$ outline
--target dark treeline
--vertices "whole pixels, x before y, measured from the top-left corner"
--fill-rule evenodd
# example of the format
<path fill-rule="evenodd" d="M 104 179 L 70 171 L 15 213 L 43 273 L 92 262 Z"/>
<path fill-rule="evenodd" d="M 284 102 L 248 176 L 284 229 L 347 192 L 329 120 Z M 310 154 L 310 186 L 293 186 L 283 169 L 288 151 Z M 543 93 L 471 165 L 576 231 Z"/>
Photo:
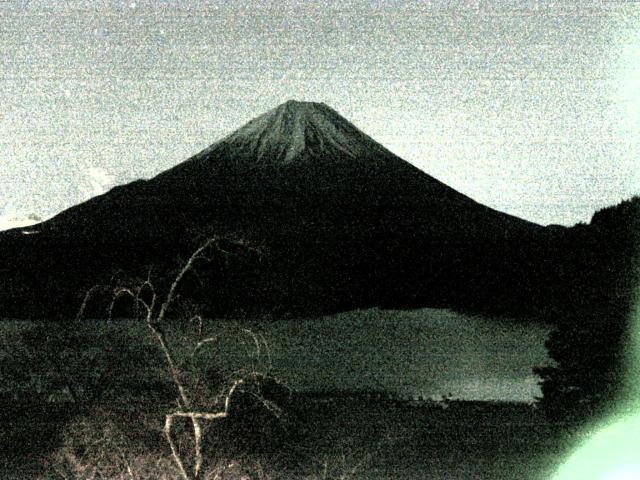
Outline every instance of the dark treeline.
<path fill-rule="evenodd" d="M 564 418 L 587 419 L 602 414 L 618 405 L 626 382 L 625 360 L 630 348 L 630 329 L 633 323 L 633 309 L 640 277 L 640 197 L 635 197 L 616 206 L 597 211 L 589 225 L 578 225 L 568 230 L 556 250 L 564 261 L 558 263 L 560 282 L 556 305 L 557 327 L 547 342 L 547 349 L 558 365 L 537 370 L 542 379 L 543 405 L 550 414 Z"/>

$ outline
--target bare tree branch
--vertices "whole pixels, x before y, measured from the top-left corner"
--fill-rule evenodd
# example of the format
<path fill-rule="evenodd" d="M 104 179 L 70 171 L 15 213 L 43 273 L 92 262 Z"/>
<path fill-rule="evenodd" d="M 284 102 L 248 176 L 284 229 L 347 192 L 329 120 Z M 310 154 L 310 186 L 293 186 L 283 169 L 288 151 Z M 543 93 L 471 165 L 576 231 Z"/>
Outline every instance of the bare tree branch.
<path fill-rule="evenodd" d="M 107 287 L 100 285 L 95 285 L 86 292 L 82 302 L 75 319 L 76 321 L 80 321 L 83 317 L 87 306 L 90 300 L 97 292 L 102 291 L 106 291 Z"/>
<path fill-rule="evenodd" d="M 111 320 L 117 301 L 123 297 L 130 297 L 137 314 L 142 310 L 141 316 L 159 347 L 165 359 L 168 371 L 177 391 L 178 410 L 166 415 L 163 431 L 170 448 L 172 457 L 184 480 L 199 480 L 202 474 L 203 456 L 203 422 L 215 421 L 229 416 L 231 410 L 233 397 L 240 387 L 246 384 L 246 378 L 252 378 L 258 386 L 244 391 L 258 400 L 270 413 L 279 418 L 282 414 L 281 408 L 272 401 L 263 397 L 259 383 L 267 377 L 256 372 L 256 366 L 249 372 L 239 371 L 225 393 L 223 410 L 219 412 L 198 411 L 191 396 L 193 385 L 188 386 L 183 372 L 176 359 L 176 354 L 162 327 L 178 296 L 178 290 L 182 281 L 188 273 L 197 274 L 196 265 L 200 262 L 211 262 L 213 252 L 220 254 L 225 260 L 233 254 L 219 237 L 214 237 L 207 240 L 195 250 L 175 276 L 166 294 L 160 295 L 152 280 L 152 268 L 148 270 L 146 278 L 133 286 L 117 285 L 111 288 L 112 296 L 108 312 Z M 174 421 L 178 418 L 188 418 L 193 428 L 193 467 L 188 469 L 175 441 L 173 434 Z M 206 347 L 213 345 L 229 332 L 224 332 L 204 338 L 204 321 L 200 314 L 196 314 L 190 317 L 190 323 L 196 323 L 196 344 L 191 353 L 191 359 Z M 236 333 L 248 338 L 252 345 L 253 355 L 258 362 L 265 351 L 270 365 L 271 357 L 267 342 L 263 335 L 242 327 L 237 329 Z M 86 293 L 77 318 L 82 318 L 91 296 L 105 287 L 95 286 Z M 241 241 L 237 244 L 246 247 Z"/>
<path fill-rule="evenodd" d="M 177 288 L 185 275 L 194 267 L 194 263 L 199 259 L 205 259 L 201 254 L 212 245 L 219 241 L 217 238 L 211 238 L 195 251 L 177 275 L 174 280 L 170 288 L 165 300 L 161 306 L 158 316 L 158 321 L 164 320 L 167 311 L 174 299 Z"/>

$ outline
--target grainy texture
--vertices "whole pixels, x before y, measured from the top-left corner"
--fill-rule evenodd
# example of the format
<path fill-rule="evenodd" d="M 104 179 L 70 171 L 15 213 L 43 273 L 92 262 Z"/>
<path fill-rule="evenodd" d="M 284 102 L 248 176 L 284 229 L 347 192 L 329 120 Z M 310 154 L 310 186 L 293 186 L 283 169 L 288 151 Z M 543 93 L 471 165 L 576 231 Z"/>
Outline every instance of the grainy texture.
<path fill-rule="evenodd" d="M 539 223 L 571 223 L 588 220 L 593 211 L 637 192 L 640 112 L 635 94 L 639 87 L 639 5 L 632 1 L 472 1 L 444 0 L 419 2 L 235 1 L 145 1 L 3 0 L 0 4 L 0 106 L 0 229 L 33 214 L 46 217 L 115 185 L 159 173 L 210 144 L 250 119 L 290 98 L 325 102 L 394 152 L 479 202 Z"/>

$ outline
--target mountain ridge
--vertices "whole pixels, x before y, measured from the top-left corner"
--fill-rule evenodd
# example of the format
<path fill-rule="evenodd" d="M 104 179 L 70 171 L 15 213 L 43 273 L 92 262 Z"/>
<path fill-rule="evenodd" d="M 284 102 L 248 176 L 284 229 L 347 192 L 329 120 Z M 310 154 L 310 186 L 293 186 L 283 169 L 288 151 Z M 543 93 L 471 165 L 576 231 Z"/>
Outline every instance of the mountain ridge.
<path fill-rule="evenodd" d="M 265 246 L 268 255 L 261 266 L 254 266 L 256 278 L 247 281 L 246 274 L 232 273 L 226 281 L 229 311 L 247 306 L 254 310 L 329 311 L 386 304 L 451 305 L 497 281 L 486 272 L 508 268 L 509 259 L 521 255 L 519 243 L 543 230 L 542 226 L 493 210 L 452 189 L 386 149 L 331 108 L 319 103 L 289 101 L 259 116 L 192 157 L 150 179 L 119 186 L 102 195 L 67 210 L 33 228 L 39 232 L 26 238 L 18 232 L 0 234 L 0 242 L 16 257 L 0 259 L 0 271 L 18 272 L 17 277 L 38 278 L 31 295 L 27 284 L 21 288 L 32 301 L 71 304 L 79 293 L 119 270 L 138 271 L 154 264 L 158 270 L 167 270 L 176 259 L 187 255 L 196 239 L 210 233 L 242 239 Z M 53 279 L 61 284 L 58 292 L 47 292 Z M 50 300 L 55 295 L 65 300 Z"/>
<path fill-rule="evenodd" d="M 171 184 L 184 184 L 195 190 L 206 190 L 216 187 L 215 183 L 207 186 L 205 179 L 211 179 L 212 175 L 233 177 L 239 183 L 279 182 L 291 184 L 297 178 L 303 186 L 322 187 L 332 188 L 331 183 L 345 180 L 370 182 L 372 176 L 383 176 L 392 177 L 402 171 L 402 181 L 412 184 L 418 181 L 424 190 L 424 183 L 429 183 L 439 196 L 446 196 L 457 202 L 468 201 L 496 214 L 509 218 L 516 222 L 539 228 L 535 223 L 488 207 L 457 191 L 396 155 L 367 135 L 333 109 L 324 103 L 289 100 L 250 121 L 184 161 L 149 179 L 141 179 L 115 187 L 105 194 L 120 192 L 131 187 L 144 191 L 153 188 L 155 184 L 170 194 L 179 195 Z M 343 129 L 339 140 L 350 148 L 337 148 L 328 153 L 320 150 L 306 149 L 307 141 L 300 141 L 299 135 L 309 128 L 319 131 L 319 136 L 331 138 L 313 122 L 308 121 L 311 116 L 325 117 L 325 127 L 333 125 L 333 130 Z M 288 131 L 282 132 L 282 123 L 288 124 Z M 331 161 L 345 156 L 347 161 L 338 162 Z M 72 212 L 78 206 L 74 206 L 60 213 Z M 379 182 L 378 188 L 386 188 L 385 182 Z M 52 218 L 52 223 L 56 224 L 59 214 Z M 81 204 L 90 203 L 104 194 Z M 395 185 L 398 190 L 403 190 L 402 185 Z M 322 145 L 339 143 L 328 141 Z M 253 187 L 251 194 L 258 195 Z M 264 139 L 271 141 L 265 146 Z"/>

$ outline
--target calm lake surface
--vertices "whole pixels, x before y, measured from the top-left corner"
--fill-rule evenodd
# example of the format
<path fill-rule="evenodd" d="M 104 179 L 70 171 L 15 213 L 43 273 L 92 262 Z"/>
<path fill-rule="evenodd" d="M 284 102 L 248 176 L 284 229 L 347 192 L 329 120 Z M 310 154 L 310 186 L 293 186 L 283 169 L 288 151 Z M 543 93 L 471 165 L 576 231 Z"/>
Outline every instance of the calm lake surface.
<path fill-rule="evenodd" d="M 369 389 L 389 391 L 405 397 L 437 398 L 448 393 L 454 398 L 480 400 L 532 401 L 540 392 L 532 367 L 551 363 L 543 346 L 551 328 L 547 325 L 467 315 L 440 309 L 421 309 L 409 311 L 366 309 L 317 318 L 255 322 L 208 321 L 204 327 L 209 336 L 225 331 L 232 332 L 216 345 L 214 360 L 231 370 L 256 363 L 261 369 L 270 364 L 272 371 L 293 388 L 301 390 L 334 390 Z M 88 328 L 98 333 L 104 329 L 116 329 L 129 341 L 148 341 L 148 335 L 142 323 L 133 321 L 102 322 L 87 321 Z M 3 341 L 10 342 L 17 332 L 33 324 L 27 321 L 5 321 L 1 325 Z M 252 337 L 241 332 L 242 327 L 262 336 L 267 346 L 262 345 L 258 356 Z M 189 341 L 190 335 L 185 328 L 171 333 L 174 342 Z M 206 356 L 214 353 L 202 351 Z"/>

